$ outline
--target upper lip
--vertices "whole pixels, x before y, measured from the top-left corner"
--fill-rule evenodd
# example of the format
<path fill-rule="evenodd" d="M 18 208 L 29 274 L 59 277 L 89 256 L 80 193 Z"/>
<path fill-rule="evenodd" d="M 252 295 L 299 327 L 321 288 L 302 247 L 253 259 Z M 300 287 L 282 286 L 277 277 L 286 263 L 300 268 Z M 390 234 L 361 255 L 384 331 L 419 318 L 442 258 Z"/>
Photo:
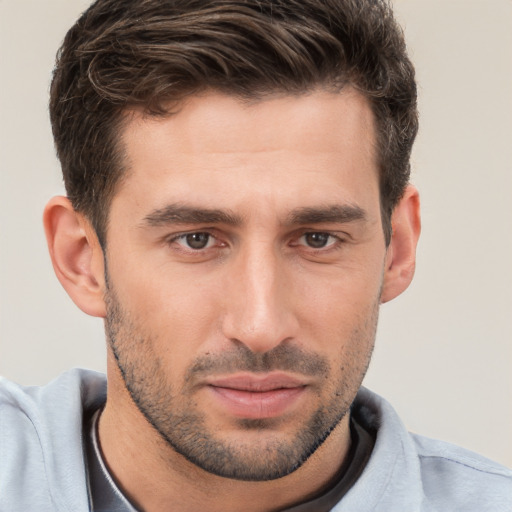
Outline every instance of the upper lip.
<path fill-rule="evenodd" d="M 207 385 L 243 391 L 254 392 L 264 392 L 278 389 L 304 387 L 308 384 L 305 381 L 284 373 L 276 372 L 263 374 L 249 374 L 245 373 L 222 377 L 215 377 L 207 380 Z"/>

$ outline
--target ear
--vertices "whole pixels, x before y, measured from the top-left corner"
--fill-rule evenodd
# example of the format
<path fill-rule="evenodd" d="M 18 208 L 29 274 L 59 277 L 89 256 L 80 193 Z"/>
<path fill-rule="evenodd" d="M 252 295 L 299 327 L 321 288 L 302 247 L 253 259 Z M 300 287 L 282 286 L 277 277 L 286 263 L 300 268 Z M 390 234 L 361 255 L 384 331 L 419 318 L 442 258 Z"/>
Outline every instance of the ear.
<path fill-rule="evenodd" d="M 395 208 L 392 215 L 392 237 L 387 251 L 381 299 L 382 303 L 392 300 L 404 291 L 409 285 L 412 280 L 415 271 L 416 251 L 417 244 L 421 229 L 419 193 L 415 187 L 409 184 L 403 197 Z"/>
<path fill-rule="evenodd" d="M 104 299 L 105 285 L 103 252 L 95 232 L 89 221 L 82 215 L 74 210 L 70 202 L 66 197 L 59 196 L 51 199 L 45 208 L 43 220 L 49 250 L 53 266 L 58 279 L 75 304 L 87 314 L 99 317 L 105 317 L 105 306 Z"/>

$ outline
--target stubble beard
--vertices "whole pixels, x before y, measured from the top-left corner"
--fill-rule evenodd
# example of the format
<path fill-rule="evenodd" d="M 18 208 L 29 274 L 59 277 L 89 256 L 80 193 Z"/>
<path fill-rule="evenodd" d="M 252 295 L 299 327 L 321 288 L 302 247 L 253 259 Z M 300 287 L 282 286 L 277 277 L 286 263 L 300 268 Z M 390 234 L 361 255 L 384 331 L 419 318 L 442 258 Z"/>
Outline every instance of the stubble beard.
<path fill-rule="evenodd" d="M 172 449 L 203 470 L 221 477 L 247 481 L 266 481 L 281 478 L 297 470 L 319 448 L 348 413 L 368 367 L 374 343 L 378 314 L 378 302 L 353 337 L 349 344 L 355 351 L 339 370 L 339 375 L 330 395 L 291 437 L 283 438 L 279 434 L 279 422 L 272 419 L 238 421 L 239 431 L 249 433 L 247 442 L 223 440 L 208 429 L 204 416 L 195 404 L 192 396 L 185 396 L 169 384 L 163 362 L 153 350 L 153 340 L 151 335 L 142 331 L 123 310 L 112 287 L 110 285 L 106 297 L 107 308 L 106 325 L 107 339 L 127 389 L 135 405 L 160 436 Z M 287 345 L 280 345 L 265 354 L 256 354 L 241 344 L 227 354 L 199 357 L 187 373 L 189 377 L 200 373 L 233 371 L 266 372 L 274 370 L 291 370 L 316 377 L 326 383 L 332 380 L 331 364 L 319 355 Z M 255 432 L 261 434 L 262 442 L 249 441 Z"/>

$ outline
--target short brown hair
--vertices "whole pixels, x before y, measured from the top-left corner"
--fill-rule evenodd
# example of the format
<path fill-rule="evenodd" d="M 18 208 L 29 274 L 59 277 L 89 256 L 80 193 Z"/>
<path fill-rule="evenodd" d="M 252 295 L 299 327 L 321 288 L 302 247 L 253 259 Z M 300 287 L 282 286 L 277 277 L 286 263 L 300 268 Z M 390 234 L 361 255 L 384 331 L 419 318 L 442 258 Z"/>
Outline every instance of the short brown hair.
<path fill-rule="evenodd" d="M 187 96 L 209 89 L 245 98 L 259 99 L 270 93 L 300 94 L 321 87 L 338 90 L 349 83 L 369 99 L 376 121 L 382 219 L 387 242 L 391 235 L 390 217 L 409 180 L 411 148 L 417 131 L 416 87 L 413 67 L 407 55 L 402 31 L 395 21 L 389 3 L 384 0 L 97 0 L 68 32 L 58 53 L 51 89 L 50 114 L 57 152 L 61 162 L 67 194 L 75 208 L 90 219 L 101 241 L 105 244 L 110 202 L 124 171 L 119 138 L 124 112 L 130 107 L 142 107 L 150 114 L 165 115 L 165 106 L 178 102 Z"/>

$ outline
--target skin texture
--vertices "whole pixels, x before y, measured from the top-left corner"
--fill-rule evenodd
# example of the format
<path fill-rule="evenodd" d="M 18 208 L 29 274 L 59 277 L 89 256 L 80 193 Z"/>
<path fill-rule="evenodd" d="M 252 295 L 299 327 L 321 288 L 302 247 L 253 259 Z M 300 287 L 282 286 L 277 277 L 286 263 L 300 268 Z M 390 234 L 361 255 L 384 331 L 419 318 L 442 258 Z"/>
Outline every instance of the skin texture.
<path fill-rule="evenodd" d="M 407 287 L 413 275 L 415 246 L 419 233 L 419 206 L 417 192 L 410 186 L 393 216 L 393 238 L 386 248 L 381 221 L 373 117 L 366 99 L 349 89 L 337 94 L 318 91 L 299 97 L 276 97 L 249 104 L 213 92 L 188 99 L 176 115 L 158 119 L 130 112 L 123 135 L 128 171 L 112 202 L 105 255 L 86 219 L 72 211 L 66 198 L 56 198 L 46 207 L 45 222 L 52 259 L 59 278 L 75 302 L 87 313 L 105 318 L 109 347 L 107 404 L 100 421 L 100 441 L 107 464 L 126 494 L 143 510 L 164 510 L 170 501 L 174 510 L 273 510 L 308 499 L 325 489 L 335 476 L 350 445 L 347 413 L 366 371 L 373 348 L 379 303 L 393 298 Z M 294 395 L 282 401 L 274 397 L 284 384 Z M 260 386 L 270 387 L 270 400 L 266 400 Z"/>

